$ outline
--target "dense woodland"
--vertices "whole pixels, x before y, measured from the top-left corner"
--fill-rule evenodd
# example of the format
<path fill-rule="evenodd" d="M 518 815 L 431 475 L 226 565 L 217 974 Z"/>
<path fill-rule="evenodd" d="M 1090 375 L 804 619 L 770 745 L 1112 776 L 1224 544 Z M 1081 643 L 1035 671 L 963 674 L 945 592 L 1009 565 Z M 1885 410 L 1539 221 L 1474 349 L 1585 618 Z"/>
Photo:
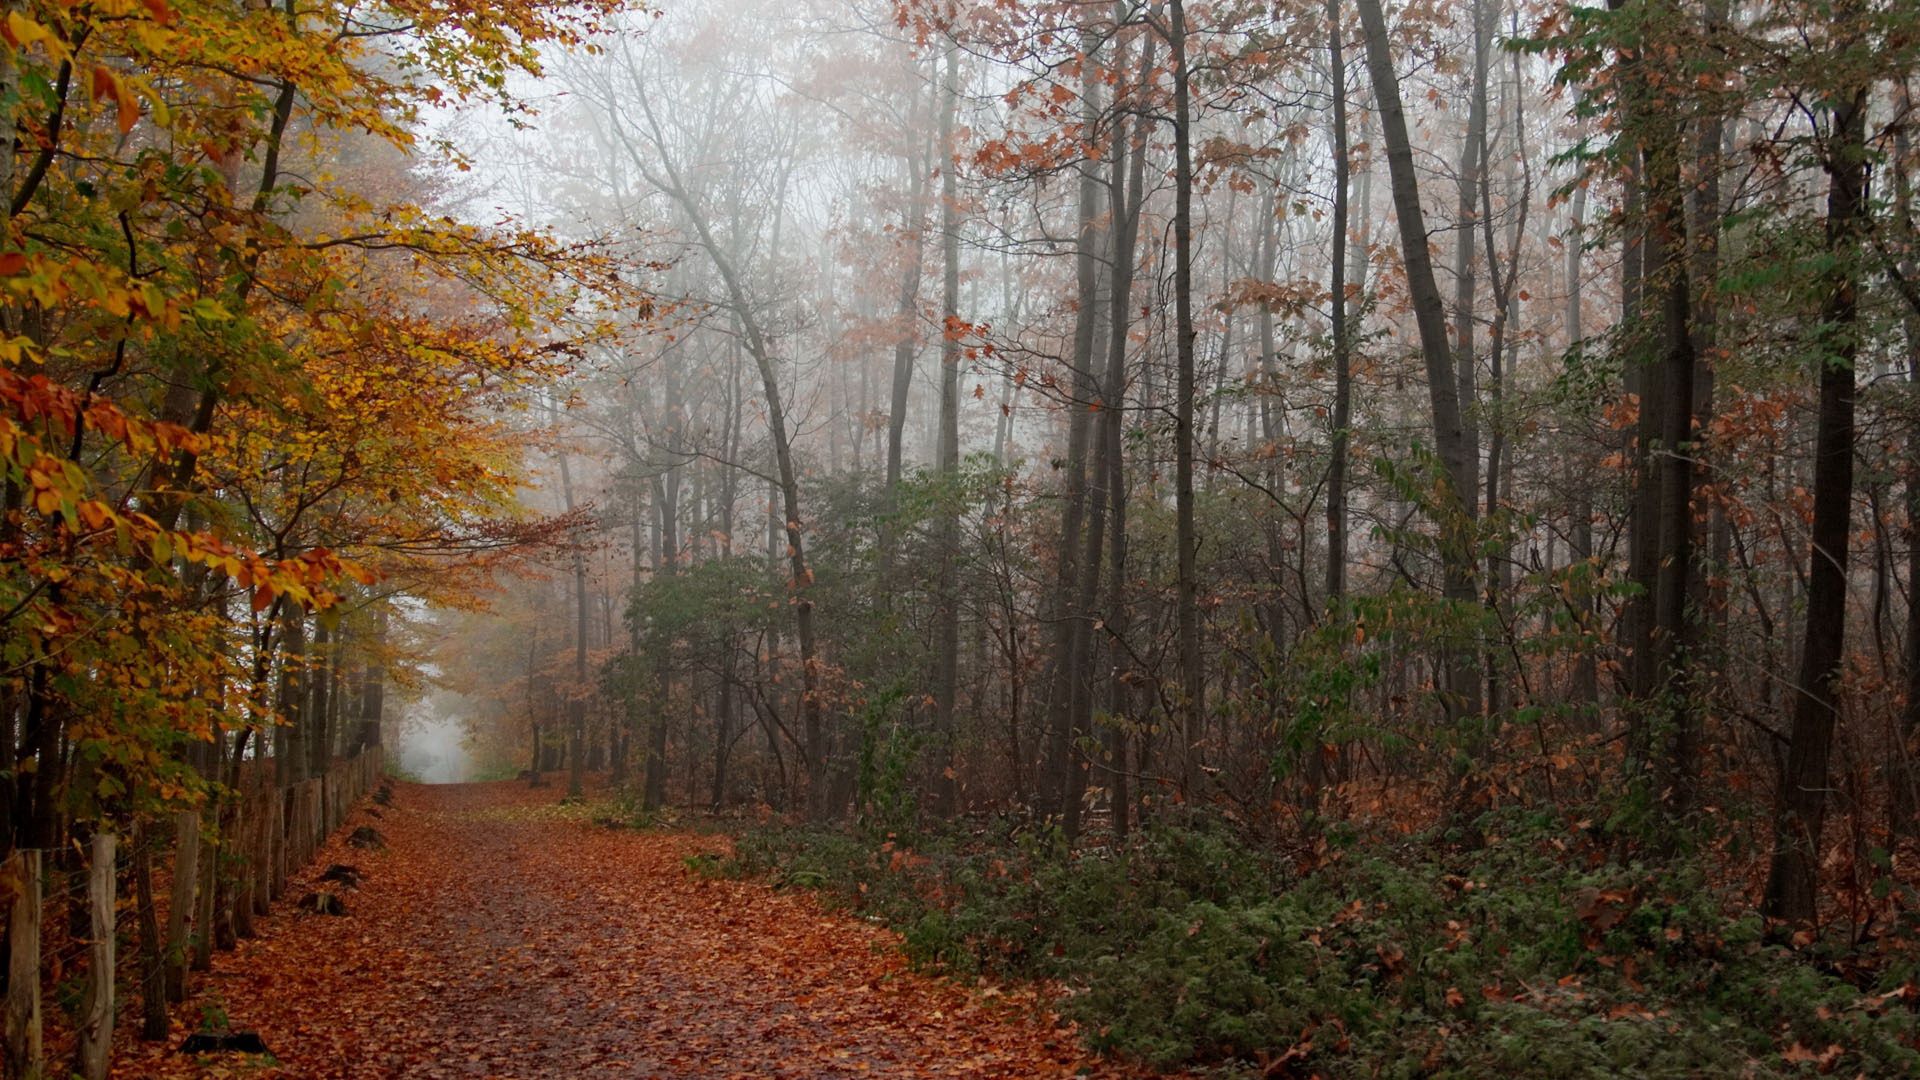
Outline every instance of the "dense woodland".
<path fill-rule="evenodd" d="M 524 0 L 213 5 L 9 3 L 0 84 L 18 136 L 0 163 L 0 460 L 0 678 L 8 896 L 84 871 L 93 837 L 126 837 L 152 997 L 179 991 L 171 968 L 242 935 L 275 841 L 244 809 L 403 732 L 424 707 L 460 717 L 479 767 L 655 825 L 713 812 L 749 830 L 726 871 L 816 887 L 901 926 L 916 960 L 952 972 L 1061 979 L 1093 1044 L 1151 1064 L 1251 1063 L 1274 1074 L 1862 1074 L 1919 1068 L 1920 449 L 1919 13 L 1904 0 L 1292 1 L 665 0 L 647 8 Z M 152 865 L 205 849 L 171 874 L 175 916 L 159 927 Z M 11 933 L 10 1008 L 30 972 Z"/>

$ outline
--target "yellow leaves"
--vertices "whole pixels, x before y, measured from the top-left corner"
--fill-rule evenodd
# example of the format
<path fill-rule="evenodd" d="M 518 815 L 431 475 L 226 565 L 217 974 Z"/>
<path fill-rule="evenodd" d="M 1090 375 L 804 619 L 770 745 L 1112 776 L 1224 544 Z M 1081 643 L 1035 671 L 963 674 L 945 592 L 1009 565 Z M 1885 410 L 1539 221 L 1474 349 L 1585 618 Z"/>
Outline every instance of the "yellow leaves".
<path fill-rule="evenodd" d="M 34 44 L 40 44 L 50 59 L 59 60 L 68 58 L 69 52 L 65 43 L 49 28 L 16 10 L 9 12 L 0 26 L 0 34 L 13 49 L 22 51 Z"/>

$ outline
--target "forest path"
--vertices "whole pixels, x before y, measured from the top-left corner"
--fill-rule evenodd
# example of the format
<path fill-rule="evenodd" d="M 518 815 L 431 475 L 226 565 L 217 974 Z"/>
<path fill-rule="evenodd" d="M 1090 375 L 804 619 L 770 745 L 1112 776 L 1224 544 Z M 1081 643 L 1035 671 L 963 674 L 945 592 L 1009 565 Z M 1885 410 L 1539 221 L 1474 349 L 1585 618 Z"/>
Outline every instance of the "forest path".
<path fill-rule="evenodd" d="M 744 882 L 707 880 L 687 870 L 685 857 L 725 842 L 687 834 L 606 829 L 584 823 L 580 810 L 557 807 L 558 791 L 509 784 L 397 785 L 392 806 L 351 817 L 383 833 L 384 850 L 354 851 L 337 835 L 239 951 L 219 957 L 183 1016 L 192 1025 L 209 1004 L 263 1037 L 280 1067 L 208 1071 L 157 1046 L 126 1053 L 115 1075 L 401 1078 L 1046 1077 L 1105 1072 L 1077 1049 L 1071 1033 L 1007 1001 L 907 972 L 884 931 L 845 916 L 825 914 L 811 897 Z M 345 917 L 302 914 L 292 908 L 330 861 L 354 864 L 365 877 L 357 889 L 341 890 Z"/>

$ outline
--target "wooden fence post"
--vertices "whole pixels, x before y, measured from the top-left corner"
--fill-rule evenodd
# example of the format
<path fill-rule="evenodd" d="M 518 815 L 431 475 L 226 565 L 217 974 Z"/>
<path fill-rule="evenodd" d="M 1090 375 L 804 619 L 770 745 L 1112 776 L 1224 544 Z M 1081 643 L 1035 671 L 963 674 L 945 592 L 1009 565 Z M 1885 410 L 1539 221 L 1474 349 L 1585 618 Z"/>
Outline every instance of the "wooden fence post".
<path fill-rule="evenodd" d="M 44 887 L 42 853 L 36 850 L 17 850 L 7 861 L 4 881 L 11 898 L 8 927 L 10 940 L 9 977 L 5 1014 L 6 1060 L 7 1075 L 15 1080 L 41 1080 L 44 1064 L 40 987 L 40 957 L 42 900 Z"/>
<path fill-rule="evenodd" d="M 235 939 L 247 939 L 255 936 L 252 920 L 254 912 L 251 890 L 252 883 L 253 823 L 248 798 L 243 794 L 235 797 L 232 820 L 233 842 L 231 846 L 230 918 Z"/>
<path fill-rule="evenodd" d="M 117 835 L 104 829 L 93 834 L 88 881 L 91 921 L 86 992 L 79 1021 L 78 1070 L 86 1080 L 107 1080 L 115 1015 L 114 1011 L 117 880 L 115 870 Z"/>
<path fill-rule="evenodd" d="M 271 865 L 274 836 L 273 813 L 274 802 L 272 784 L 268 784 L 254 795 L 254 848 L 249 870 L 252 881 L 251 891 L 255 915 L 268 915 L 273 897 Z"/>
<path fill-rule="evenodd" d="M 190 916 L 195 909 L 196 885 L 199 877 L 200 817 L 198 811 L 184 811 L 175 816 L 176 843 L 165 946 L 165 988 L 168 1001 L 178 1003 L 185 999 L 185 976 L 189 952 L 188 929 L 191 924 Z"/>

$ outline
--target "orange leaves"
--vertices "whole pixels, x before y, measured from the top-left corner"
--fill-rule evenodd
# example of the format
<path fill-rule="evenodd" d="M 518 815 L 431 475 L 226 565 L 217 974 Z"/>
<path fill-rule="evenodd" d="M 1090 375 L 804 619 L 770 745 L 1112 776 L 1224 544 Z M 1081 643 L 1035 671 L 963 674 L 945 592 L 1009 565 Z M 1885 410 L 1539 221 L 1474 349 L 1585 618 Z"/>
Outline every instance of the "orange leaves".
<path fill-rule="evenodd" d="M 1122 1076 L 1128 1071 L 1084 1056 L 1048 1014 L 1052 987 L 988 986 L 976 991 L 909 972 L 891 934 L 853 918 L 827 914 L 809 894 L 691 873 L 688 860 L 725 843 L 710 837 L 593 827 L 591 807 L 555 807 L 552 791 L 507 784 L 401 788 L 377 825 L 390 846 L 382 853 L 323 853 L 307 878 L 287 891 L 296 897 L 329 860 L 354 863 L 364 880 L 347 899 L 347 917 L 310 916 L 279 908 L 249 948 L 219 956 L 211 982 L 236 1027 L 258 1030 L 279 1061 L 277 1075 L 373 1078 L 467 1075 L 804 1076 L 822 1072 L 890 1076 L 1013 1077 Z M 125 1076 L 180 1077 L 209 1075 L 170 1052 L 178 1038 L 132 1050 Z M 201 1003 L 190 1001 L 175 1011 L 182 1028 L 197 1023 Z M 563 1038 L 552 1023 L 567 1017 Z"/>
<path fill-rule="evenodd" d="M 129 133 L 138 121 L 140 113 L 139 99 L 127 81 L 103 66 L 97 65 L 92 70 L 90 82 L 91 94 L 97 104 L 110 99 L 114 102 L 117 112 L 117 124 L 121 134 Z"/>
<path fill-rule="evenodd" d="M 1313 306 L 1327 300 L 1326 288 L 1308 279 L 1298 279 L 1284 282 L 1266 281 L 1254 278 L 1239 278 L 1230 283 L 1220 305 L 1223 310 L 1232 311 L 1247 307 L 1255 307 L 1272 313 L 1298 317 Z"/>
<path fill-rule="evenodd" d="M 1054 131 L 1038 137 L 1023 133 L 1013 133 L 1004 138 L 985 140 L 974 152 L 973 165 L 982 172 L 997 176 L 1050 171 L 1058 169 L 1082 158 L 1099 158 L 1099 149 L 1085 145 L 1074 131 Z"/>
<path fill-rule="evenodd" d="M 1625 393 L 1619 398 L 1606 403 L 1602 411 L 1602 423 L 1612 430 L 1623 430 L 1636 424 L 1639 416 L 1639 395 L 1631 393 Z"/>
<path fill-rule="evenodd" d="M 1806 1064 L 1813 1065 L 1818 1073 L 1823 1075 L 1831 1073 L 1846 1049 L 1838 1043 L 1830 1044 L 1823 1050 L 1815 1051 L 1797 1041 L 1781 1053 L 1782 1060 L 1790 1064 Z"/>

